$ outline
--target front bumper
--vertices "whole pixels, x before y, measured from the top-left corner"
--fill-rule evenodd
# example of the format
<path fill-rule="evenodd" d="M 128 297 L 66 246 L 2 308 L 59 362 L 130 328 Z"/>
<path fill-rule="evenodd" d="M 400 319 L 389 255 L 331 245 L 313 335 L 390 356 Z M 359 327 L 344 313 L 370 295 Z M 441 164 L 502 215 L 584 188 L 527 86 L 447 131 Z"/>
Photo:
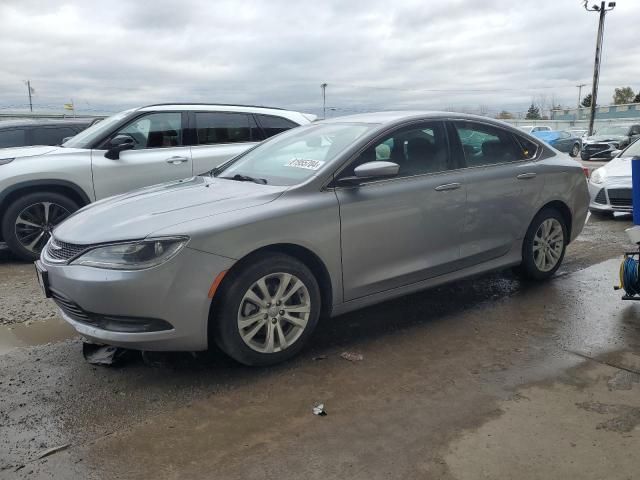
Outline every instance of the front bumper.
<path fill-rule="evenodd" d="M 595 144 L 583 143 L 581 150 L 581 158 L 584 160 L 599 158 L 610 159 L 612 158 L 612 153 L 619 148 L 613 144 Z"/>
<path fill-rule="evenodd" d="M 47 270 L 49 287 L 64 319 L 69 323 L 83 336 L 95 342 L 135 349 L 163 351 L 192 351 L 205 350 L 208 346 L 207 337 L 209 312 L 211 300 L 208 296 L 209 288 L 218 274 L 230 268 L 234 260 L 187 248 L 166 263 L 151 269 L 135 271 L 110 270 L 76 265 L 63 265 L 40 262 Z"/>
<path fill-rule="evenodd" d="M 608 179 L 603 184 L 595 185 L 590 182 L 588 184 L 590 198 L 589 209 L 602 212 L 633 212 L 631 191 L 632 193 L 631 178 L 626 178 L 612 180 Z"/>

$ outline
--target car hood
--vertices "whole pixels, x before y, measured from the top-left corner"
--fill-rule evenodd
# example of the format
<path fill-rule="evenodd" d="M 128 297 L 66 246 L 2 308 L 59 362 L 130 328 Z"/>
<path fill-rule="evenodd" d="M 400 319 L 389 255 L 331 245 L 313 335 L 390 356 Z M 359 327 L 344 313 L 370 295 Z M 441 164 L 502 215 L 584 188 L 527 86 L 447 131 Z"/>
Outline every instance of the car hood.
<path fill-rule="evenodd" d="M 65 148 L 57 146 L 28 146 L 24 147 L 5 148 L 0 149 L 0 159 L 11 158 L 17 159 L 37 156 L 48 155 L 64 154 L 81 151 L 82 149 Z"/>
<path fill-rule="evenodd" d="M 87 206 L 61 223 L 53 232 L 55 238 L 67 243 L 80 244 L 91 244 L 144 238 L 155 231 L 181 223 L 265 204 L 277 198 L 288 187 L 282 187 L 199 176 L 188 179 L 156 185 L 105 199 Z"/>
<path fill-rule="evenodd" d="M 631 169 L 631 157 L 616 157 L 609 162 L 603 167 L 606 172 L 607 177 L 631 177 L 632 174 Z"/>
<path fill-rule="evenodd" d="M 586 143 L 590 143 L 609 142 L 614 141 L 618 142 L 624 140 L 626 137 L 622 135 L 594 135 L 590 137 L 589 136 L 586 140 L 585 139 Z"/>

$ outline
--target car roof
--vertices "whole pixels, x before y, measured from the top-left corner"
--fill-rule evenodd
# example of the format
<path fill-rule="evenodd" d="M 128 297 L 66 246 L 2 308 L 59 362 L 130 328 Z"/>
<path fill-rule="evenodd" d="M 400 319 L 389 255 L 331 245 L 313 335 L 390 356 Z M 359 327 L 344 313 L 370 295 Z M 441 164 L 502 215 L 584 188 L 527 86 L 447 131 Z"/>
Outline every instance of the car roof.
<path fill-rule="evenodd" d="M 137 111 L 170 111 L 174 110 L 189 111 L 208 111 L 249 113 L 271 115 L 287 118 L 301 124 L 300 117 L 301 116 L 308 121 L 313 121 L 316 117 L 315 115 L 279 108 L 263 106 L 251 105 L 217 104 L 201 103 L 163 103 L 144 106 L 137 109 Z"/>
<path fill-rule="evenodd" d="M 88 125 L 96 119 L 94 118 L 86 118 L 82 119 L 30 119 L 8 120 L 0 120 L 0 128 L 22 127 L 35 126 L 57 126 L 80 125 Z"/>
<path fill-rule="evenodd" d="M 436 111 L 417 111 L 389 111 L 365 113 L 332 118 L 319 121 L 318 123 L 369 123 L 383 125 L 394 125 L 408 121 L 426 119 L 448 119 L 469 120 L 492 124 L 513 129 L 514 127 L 508 123 L 482 116 L 470 114 Z"/>

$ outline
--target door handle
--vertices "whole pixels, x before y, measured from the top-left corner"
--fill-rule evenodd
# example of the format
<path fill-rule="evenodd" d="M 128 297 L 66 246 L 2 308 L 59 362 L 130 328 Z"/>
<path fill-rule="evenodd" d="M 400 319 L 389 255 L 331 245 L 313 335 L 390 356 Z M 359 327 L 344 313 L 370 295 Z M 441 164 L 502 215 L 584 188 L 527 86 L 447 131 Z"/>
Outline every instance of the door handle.
<path fill-rule="evenodd" d="M 532 172 L 530 173 L 525 173 L 517 175 L 516 179 L 525 179 L 523 180 L 535 178 L 537 175 L 538 174 Z"/>
<path fill-rule="evenodd" d="M 435 188 L 436 191 L 442 191 L 455 190 L 460 188 L 462 184 L 458 183 L 449 183 L 451 184 L 446 184 L 440 185 L 436 187 Z"/>
<path fill-rule="evenodd" d="M 180 165 L 178 164 L 184 163 L 188 161 L 188 157 L 177 156 L 173 156 L 166 160 L 167 163 L 175 165 Z"/>

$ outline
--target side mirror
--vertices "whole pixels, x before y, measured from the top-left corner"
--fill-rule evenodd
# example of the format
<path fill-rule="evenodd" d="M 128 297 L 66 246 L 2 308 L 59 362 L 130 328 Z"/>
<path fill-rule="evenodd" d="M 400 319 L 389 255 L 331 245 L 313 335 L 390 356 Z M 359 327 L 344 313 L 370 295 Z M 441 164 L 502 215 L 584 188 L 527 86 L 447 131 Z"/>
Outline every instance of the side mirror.
<path fill-rule="evenodd" d="M 63 144 L 70 140 L 70 139 L 74 137 L 72 136 L 67 136 L 62 139 L 61 144 Z"/>
<path fill-rule="evenodd" d="M 132 136 L 126 135 L 121 134 L 111 139 L 109 143 L 109 148 L 105 154 L 105 157 L 110 159 L 115 160 L 119 158 L 120 152 L 131 149 L 135 148 L 135 142 Z"/>
<path fill-rule="evenodd" d="M 338 180 L 340 184 L 352 185 L 356 185 L 364 181 L 397 176 L 399 169 L 399 165 L 395 163 L 386 161 L 373 161 L 362 164 L 355 168 L 354 172 L 355 176 L 351 177 L 344 177 Z"/>

